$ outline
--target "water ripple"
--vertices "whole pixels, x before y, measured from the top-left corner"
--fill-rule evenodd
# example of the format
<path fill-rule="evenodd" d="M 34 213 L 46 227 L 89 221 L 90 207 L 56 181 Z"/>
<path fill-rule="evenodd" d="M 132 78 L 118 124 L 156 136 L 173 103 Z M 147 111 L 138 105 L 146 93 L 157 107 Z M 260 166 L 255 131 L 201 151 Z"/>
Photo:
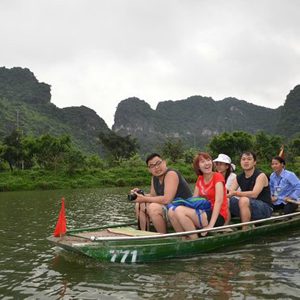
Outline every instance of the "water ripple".
<path fill-rule="evenodd" d="M 281 235 L 238 246 L 193 258 L 138 265 L 124 265 L 101 263 L 80 255 L 68 252 L 52 246 L 46 241 L 46 237 L 53 233 L 59 210 L 61 197 L 65 196 L 68 228 L 73 228 L 127 222 L 134 219 L 133 204 L 126 201 L 129 188 L 113 189 L 101 189 L 58 191 L 14 193 L 0 193 L 0 299 L 7 299 L 166 299 L 298 299 L 300 284 L 300 238 L 297 232 L 292 232 L 287 236 Z"/>

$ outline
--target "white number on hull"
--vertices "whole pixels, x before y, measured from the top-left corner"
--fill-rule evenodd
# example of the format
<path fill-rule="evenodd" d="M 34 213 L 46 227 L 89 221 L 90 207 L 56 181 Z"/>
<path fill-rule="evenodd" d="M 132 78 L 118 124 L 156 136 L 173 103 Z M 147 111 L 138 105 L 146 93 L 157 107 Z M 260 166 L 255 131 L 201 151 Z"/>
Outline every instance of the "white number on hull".
<path fill-rule="evenodd" d="M 127 258 L 129 258 L 131 257 L 131 263 L 135 263 L 137 258 L 137 250 L 129 251 L 131 250 L 110 250 L 111 255 L 112 253 L 111 262 L 115 262 L 120 259 L 120 260 L 121 263 L 125 263 Z"/>

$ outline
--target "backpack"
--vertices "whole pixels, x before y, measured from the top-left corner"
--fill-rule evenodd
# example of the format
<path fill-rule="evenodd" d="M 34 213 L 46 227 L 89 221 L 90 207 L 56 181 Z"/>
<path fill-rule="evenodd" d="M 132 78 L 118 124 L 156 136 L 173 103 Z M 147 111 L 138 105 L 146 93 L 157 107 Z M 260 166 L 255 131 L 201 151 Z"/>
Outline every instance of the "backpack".
<path fill-rule="evenodd" d="M 201 215 L 202 213 L 211 211 L 211 203 L 206 198 L 200 197 L 192 197 L 185 199 L 179 198 L 175 198 L 171 203 L 167 205 L 167 208 L 170 209 L 174 210 L 179 206 L 185 206 L 190 208 L 195 209 L 196 213 L 197 213 L 200 225 L 202 228 Z"/>

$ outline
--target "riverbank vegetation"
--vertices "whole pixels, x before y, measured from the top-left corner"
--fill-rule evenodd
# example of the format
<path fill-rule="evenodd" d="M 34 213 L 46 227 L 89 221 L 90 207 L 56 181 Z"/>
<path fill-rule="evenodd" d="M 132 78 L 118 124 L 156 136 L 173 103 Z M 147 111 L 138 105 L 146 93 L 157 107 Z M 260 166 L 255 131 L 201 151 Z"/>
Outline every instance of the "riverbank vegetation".
<path fill-rule="evenodd" d="M 81 152 L 72 142 L 69 136 L 62 136 L 56 137 L 49 135 L 43 135 L 38 137 L 24 136 L 18 130 L 14 130 L 10 135 L 5 137 L 0 144 L 0 191 L 38 190 L 70 188 L 86 188 L 124 186 L 132 187 L 150 185 L 150 176 L 144 161 L 146 155 L 138 154 L 139 146 L 135 140 L 129 136 L 125 137 L 120 137 L 115 134 L 109 133 L 99 135 L 99 143 L 103 149 L 103 155 L 87 155 Z M 285 144 L 284 151 L 288 169 L 294 171 L 299 177 L 300 173 L 300 135 L 287 142 L 280 136 L 271 136 L 261 132 L 254 135 L 239 131 L 229 133 L 225 132 L 212 138 L 209 144 L 201 150 L 192 148 L 186 149 L 181 141 L 177 139 L 169 139 L 161 147 L 160 152 L 168 161 L 168 166 L 179 170 L 191 184 L 197 180 L 192 167 L 193 156 L 199 151 L 208 151 L 214 158 L 219 153 L 225 153 L 229 155 L 237 166 L 237 173 L 240 173 L 239 162 L 239 154 L 245 150 L 251 150 L 257 153 L 258 159 L 258 167 L 269 175 L 271 173 L 270 162 L 272 157 L 278 154 L 283 144 Z"/>

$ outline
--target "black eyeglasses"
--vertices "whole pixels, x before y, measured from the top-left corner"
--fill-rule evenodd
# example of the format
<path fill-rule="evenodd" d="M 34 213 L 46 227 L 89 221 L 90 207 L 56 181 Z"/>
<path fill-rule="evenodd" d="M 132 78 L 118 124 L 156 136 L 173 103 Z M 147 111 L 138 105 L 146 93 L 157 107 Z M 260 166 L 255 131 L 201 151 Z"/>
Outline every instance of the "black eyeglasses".
<path fill-rule="evenodd" d="M 156 163 L 150 164 L 148 166 L 149 169 L 153 169 L 159 166 L 160 166 L 163 161 L 164 160 L 159 160 L 155 162 Z"/>

